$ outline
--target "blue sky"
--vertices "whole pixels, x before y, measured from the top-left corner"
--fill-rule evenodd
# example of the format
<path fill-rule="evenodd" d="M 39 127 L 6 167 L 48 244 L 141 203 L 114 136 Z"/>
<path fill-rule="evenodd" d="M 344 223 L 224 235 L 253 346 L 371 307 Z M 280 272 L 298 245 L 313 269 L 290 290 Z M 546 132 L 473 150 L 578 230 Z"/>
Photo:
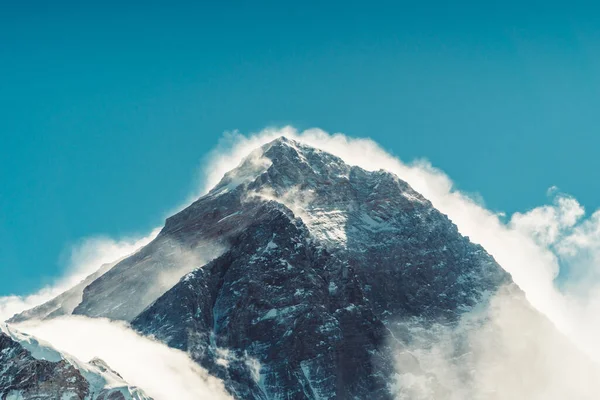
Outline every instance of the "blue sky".
<path fill-rule="evenodd" d="M 480 193 L 489 208 L 509 212 L 524 211 L 547 201 L 546 190 L 553 185 L 575 196 L 588 210 L 600 207 L 600 188 L 595 182 L 596 171 L 600 170 L 598 124 L 600 89 L 600 9 L 505 2 L 498 6 L 464 3 L 450 7 L 440 2 L 350 2 L 313 2 L 233 2 L 217 5 L 151 2 L 142 6 L 100 2 L 39 4 L 31 2 L 0 6 L 0 273 L 0 295 L 32 292 L 61 274 L 69 247 L 85 236 L 103 234 L 116 237 L 146 232 L 161 223 L 165 212 L 180 204 L 196 186 L 202 158 L 215 146 L 224 131 L 237 129 L 248 134 L 270 125 L 291 124 L 301 129 L 311 127 L 371 138 L 406 162 L 423 156 L 450 175 L 462 191 Z"/>

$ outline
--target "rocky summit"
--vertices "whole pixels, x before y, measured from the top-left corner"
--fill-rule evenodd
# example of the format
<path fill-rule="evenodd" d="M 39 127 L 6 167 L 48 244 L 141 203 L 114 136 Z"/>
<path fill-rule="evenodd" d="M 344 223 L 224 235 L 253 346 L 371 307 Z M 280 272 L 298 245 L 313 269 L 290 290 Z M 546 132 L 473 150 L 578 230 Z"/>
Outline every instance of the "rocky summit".
<path fill-rule="evenodd" d="M 406 321 L 452 326 L 473 309 L 485 309 L 493 294 L 507 286 L 524 305 L 527 301 L 508 275 L 483 248 L 461 235 L 455 225 L 405 182 L 387 171 L 366 171 L 324 151 L 281 137 L 255 150 L 203 197 L 169 219 L 155 240 L 88 283 L 82 291 L 80 304 L 69 308 L 75 314 L 129 321 L 136 330 L 184 351 L 212 374 L 223 379 L 227 390 L 238 399 L 394 399 L 395 351 L 410 341 L 410 334 L 401 328 Z M 51 308 L 65 310 L 58 303 Z"/>

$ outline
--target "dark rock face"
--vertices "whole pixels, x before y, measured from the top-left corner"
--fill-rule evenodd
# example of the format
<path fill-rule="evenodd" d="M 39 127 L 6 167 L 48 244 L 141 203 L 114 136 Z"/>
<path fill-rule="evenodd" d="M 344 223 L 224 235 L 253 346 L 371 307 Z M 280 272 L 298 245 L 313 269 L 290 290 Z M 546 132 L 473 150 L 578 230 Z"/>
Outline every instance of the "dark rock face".
<path fill-rule="evenodd" d="M 65 361 L 53 362 L 36 359 L 18 343 L 2 332 L 0 332 L 0 399 L 4 400 L 10 395 L 21 395 L 25 399 L 61 399 L 63 395 L 68 396 L 64 398 L 83 399 L 89 394 L 89 384 L 79 371 Z"/>
<path fill-rule="evenodd" d="M 205 266 L 190 273 L 133 320 L 132 325 L 143 334 L 152 335 L 173 347 L 188 351 L 192 357 L 214 374 L 224 379 L 231 393 L 239 399 L 317 399 L 392 398 L 388 386 L 394 371 L 389 338 L 395 321 L 413 317 L 451 323 L 473 307 L 486 301 L 487 296 L 512 280 L 482 248 L 461 236 L 453 223 L 404 182 L 384 171 L 369 172 L 346 164 L 330 154 L 282 138 L 265 146 L 230 173 L 207 195 L 168 220 L 161 234 L 184 241 L 221 237 L 227 241 L 227 251 Z"/>
<path fill-rule="evenodd" d="M 383 345 L 387 333 L 383 324 L 373 315 L 354 273 L 336 260 L 313 244 L 305 227 L 285 209 L 275 204 L 256 204 L 256 213 L 261 217 L 236 239 L 229 252 L 189 275 L 132 322 L 134 326 L 165 341 L 171 346 L 189 351 L 193 358 L 217 375 L 231 382 L 231 390 L 241 398 L 269 398 L 281 395 L 290 398 L 318 398 L 328 393 L 367 392 L 384 396 L 386 383 L 369 374 L 373 368 L 371 356 Z M 383 364 L 391 369 L 391 361 L 381 354 Z M 329 294 L 332 284 L 338 288 L 335 294 Z M 231 354 L 222 354 L 224 348 Z"/>

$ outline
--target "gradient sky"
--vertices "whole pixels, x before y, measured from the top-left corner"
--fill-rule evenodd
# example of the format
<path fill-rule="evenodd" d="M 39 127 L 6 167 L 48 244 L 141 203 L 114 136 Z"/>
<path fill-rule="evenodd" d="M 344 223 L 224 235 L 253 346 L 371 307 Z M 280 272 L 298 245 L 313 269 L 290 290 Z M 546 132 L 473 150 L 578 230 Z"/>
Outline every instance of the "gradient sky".
<path fill-rule="evenodd" d="M 217 5 L 151 2 L 126 7 L 116 2 L 40 3 L 24 1 L 0 4 L 0 295 L 28 293 L 53 280 L 64 269 L 69 247 L 84 237 L 100 234 L 116 237 L 146 232 L 161 223 L 165 212 L 180 204 L 197 185 L 202 158 L 215 146 L 224 131 L 237 129 L 246 134 L 268 126 L 291 124 L 300 129 L 316 127 L 353 136 L 369 136 L 406 162 L 423 156 L 450 175 L 462 191 L 480 194 L 489 208 L 510 213 L 529 209 L 547 201 L 546 191 L 552 184 L 571 194 L 590 210 L 600 207 L 600 188 L 595 179 L 600 168 L 598 131 L 600 115 L 600 8 L 561 7 L 545 3 L 502 2 L 500 7 L 467 2 L 450 7 L 442 2 L 293 2 L 233 2 Z"/>

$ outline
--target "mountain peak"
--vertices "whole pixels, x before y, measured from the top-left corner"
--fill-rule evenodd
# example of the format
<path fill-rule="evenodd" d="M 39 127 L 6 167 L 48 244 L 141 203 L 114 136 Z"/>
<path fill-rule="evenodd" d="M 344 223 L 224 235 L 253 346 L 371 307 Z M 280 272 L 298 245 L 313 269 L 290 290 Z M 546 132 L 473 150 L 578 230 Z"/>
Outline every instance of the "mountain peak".
<path fill-rule="evenodd" d="M 209 193 L 214 194 L 222 194 L 234 189 L 243 183 L 250 184 L 264 174 L 280 177 L 280 184 L 289 187 L 300 185 L 307 182 L 326 181 L 338 177 L 348 177 L 351 167 L 340 158 L 329 153 L 287 137 L 282 136 L 263 145 L 246 156 L 237 167 L 226 173 L 222 179 Z"/>
<path fill-rule="evenodd" d="M 319 158 L 325 158 L 329 162 L 334 162 L 337 164 L 345 164 L 342 159 L 317 148 L 298 141 L 282 136 L 267 143 L 260 148 L 264 157 L 271 159 L 271 161 L 276 161 L 279 156 L 286 156 L 291 157 L 291 160 L 302 162 L 315 161 Z"/>
<path fill-rule="evenodd" d="M 268 143 L 265 145 L 274 145 L 278 144 L 287 145 L 297 145 L 300 143 L 290 138 L 289 138 L 284 135 L 282 135 Z"/>
<path fill-rule="evenodd" d="M 398 329 L 395 323 L 400 320 L 456 321 L 465 312 L 486 302 L 486 295 L 511 280 L 485 251 L 460 235 L 455 225 L 405 182 L 387 171 L 367 171 L 327 152 L 285 137 L 279 137 L 252 152 L 208 194 L 169 220 L 161 235 L 171 235 L 192 248 L 199 240 L 216 239 L 229 243 L 224 254 L 192 272 L 131 321 L 133 327 L 174 347 L 191 352 L 192 356 L 212 373 L 223 378 L 234 397 L 242 399 L 289 398 L 327 399 L 336 398 L 392 398 L 386 386 L 394 372 L 387 332 Z"/>
<path fill-rule="evenodd" d="M 463 313 L 486 302 L 486 298 L 511 279 L 482 248 L 461 236 L 455 225 L 405 182 L 389 172 L 365 170 L 348 164 L 333 154 L 282 136 L 251 152 L 208 193 L 169 219 L 155 240 L 87 285 L 73 314 L 126 320 L 138 331 L 185 351 L 212 374 L 224 379 L 227 389 L 237 398 L 257 400 L 268 398 L 362 398 L 391 399 L 387 386 L 394 372 L 387 332 L 398 329 L 395 322 L 414 318 L 429 321 L 456 321 Z M 166 275 L 175 279 L 165 282 Z"/>

